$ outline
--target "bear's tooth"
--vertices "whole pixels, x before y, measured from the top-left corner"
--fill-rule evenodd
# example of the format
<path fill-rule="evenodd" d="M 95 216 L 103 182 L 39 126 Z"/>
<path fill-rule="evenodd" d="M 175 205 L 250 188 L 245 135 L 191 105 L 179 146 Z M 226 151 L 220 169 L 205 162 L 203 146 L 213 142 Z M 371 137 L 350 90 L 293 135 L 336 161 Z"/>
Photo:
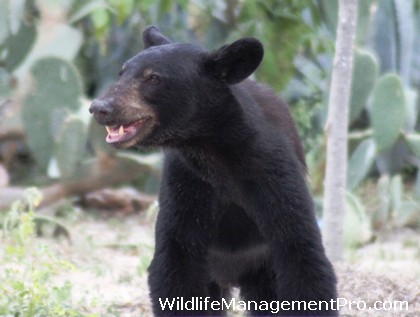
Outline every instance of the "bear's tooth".
<path fill-rule="evenodd" d="M 109 135 L 110 133 L 111 135 L 112 131 L 111 127 L 107 126 L 106 125 L 106 129 Z"/>
<path fill-rule="evenodd" d="M 121 125 L 119 129 L 119 135 L 123 135 L 124 133 L 124 129 L 122 125 Z"/>

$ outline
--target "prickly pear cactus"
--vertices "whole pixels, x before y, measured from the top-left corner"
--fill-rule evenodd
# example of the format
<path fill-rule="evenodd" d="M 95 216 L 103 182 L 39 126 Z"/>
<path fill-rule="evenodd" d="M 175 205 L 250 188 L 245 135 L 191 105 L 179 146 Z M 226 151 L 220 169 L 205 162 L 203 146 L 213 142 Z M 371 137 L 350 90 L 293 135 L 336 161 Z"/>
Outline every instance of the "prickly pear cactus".
<path fill-rule="evenodd" d="M 348 164 L 347 185 L 347 189 L 351 191 L 355 189 L 366 176 L 368 173 L 375 159 L 376 155 L 376 149 L 375 142 L 370 138 L 361 142 L 357 147 L 352 154 Z"/>
<path fill-rule="evenodd" d="M 404 135 L 406 141 L 410 149 L 414 155 L 418 158 L 420 158 L 420 134 L 414 133 L 408 133 Z"/>
<path fill-rule="evenodd" d="M 10 34 L 3 43 L 0 43 L 0 59 L 3 66 L 11 73 L 24 59 L 29 53 L 35 41 L 36 35 L 36 27 L 22 23 L 19 29 L 16 34 Z"/>
<path fill-rule="evenodd" d="M 346 197 L 346 211 L 344 225 L 344 235 L 345 245 L 350 248 L 354 248 L 358 246 L 362 245 L 370 240 L 372 236 L 372 232 L 370 222 L 366 212 L 365 208 L 358 197 L 347 192 Z"/>
<path fill-rule="evenodd" d="M 50 57 L 38 60 L 31 69 L 31 89 L 23 101 L 22 115 L 22 119 L 28 142 L 30 148 L 41 168 L 46 169 L 54 150 L 54 143 L 58 129 L 57 128 L 62 123 L 64 115 L 53 115 L 64 111 L 73 112 L 78 110 L 80 106 L 80 100 L 82 93 L 82 83 L 77 71 L 71 63 L 56 57 Z"/>
<path fill-rule="evenodd" d="M 403 127 L 405 119 L 406 105 L 404 92 L 400 77 L 394 74 L 386 74 L 381 77 L 376 84 L 372 93 L 372 101 L 370 115 L 373 131 L 373 138 L 377 146 L 378 151 L 382 152 L 390 148 L 397 140 Z"/>
<path fill-rule="evenodd" d="M 79 163 L 82 161 L 86 148 L 87 132 L 87 128 L 84 122 L 79 118 L 73 115 L 66 118 L 61 128 L 61 130 L 56 140 L 55 156 L 60 174 L 61 178 L 69 178 L 73 175 L 77 168 Z"/>
<path fill-rule="evenodd" d="M 375 57 L 370 53 L 366 51 L 358 50 L 354 57 L 354 62 L 352 84 L 351 88 L 350 109 L 350 123 L 352 123 L 359 115 L 362 110 L 366 105 L 368 98 L 377 79 L 378 73 L 378 63 Z"/>

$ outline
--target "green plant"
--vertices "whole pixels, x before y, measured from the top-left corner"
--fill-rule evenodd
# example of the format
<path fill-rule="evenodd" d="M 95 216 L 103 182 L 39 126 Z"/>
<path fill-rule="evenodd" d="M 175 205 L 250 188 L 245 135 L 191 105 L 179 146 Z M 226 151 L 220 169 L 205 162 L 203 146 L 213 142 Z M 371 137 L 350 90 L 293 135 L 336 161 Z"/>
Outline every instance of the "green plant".
<path fill-rule="evenodd" d="M 0 240 L 3 247 L 0 252 L 0 291 L 2 295 L 0 299 L 0 316 L 38 317 L 58 316 L 69 317 L 93 317 L 97 315 L 86 314 L 73 307 L 72 298 L 72 286 L 67 280 L 62 283 L 55 282 L 54 278 L 63 272 L 76 269 L 73 265 L 67 261 L 61 259 L 44 244 L 37 240 L 35 236 L 35 208 L 40 202 L 42 198 L 38 190 L 31 188 L 26 191 L 25 200 L 15 202 L 10 210 L 2 220 L 2 228 Z"/>
<path fill-rule="evenodd" d="M 362 27 L 364 36 L 359 36 L 360 45 L 373 48 L 373 54 L 359 49 L 356 53 L 352 86 L 351 119 L 351 152 L 348 177 L 348 189 L 352 191 L 367 177 L 374 167 L 383 176 L 391 176 L 402 172 L 406 166 L 412 166 L 419 167 L 419 133 L 417 129 L 418 107 L 418 94 L 414 87 L 420 82 L 420 70 L 415 48 L 418 41 L 409 31 L 420 25 L 419 7 L 412 1 L 403 2 L 391 0 L 382 1 L 366 1 L 366 10 L 369 14 L 369 19 L 363 19 Z M 377 11 L 372 11 L 373 6 L 377 7 Z"/>
<path fill-rule="evenodd" d="M 85 96 L 86 81 L 82 79 L 81 64 L 81 49 L 84 38 L 81 29 L 88 28 L 83 24 L 85 20 L 93 21 L 95 29 L 94 37 L 100 35 L 100 28 L 96 23 L 100 15 L 106 13 L 106 30 L 110 29 L 111 20 L 117 15 L 118 24 L 127 19 L 135 5 L 135 1 L 108 1 L 96 0 L 84 1 L 74 0 L 53 2 L 46 0 L 16 0 L 1 3 L 5 20 L 1 22 L 5 28 L 0 34 L 0 113 L 7 113 L 7 120 L 0 120 L 6 135 L 15 131 L 22 131 L 30 153 L 36 164 L 31 166 L 34 173 L 28 173 L 27 182 L 41 184 L 54 180 L 64 183 L 86 180 L 100 173 L 99 169 L 119 159 L 114 156 L 114 151 L 105 141 L 106 131 L 92 120 L 88 110 L 89 101 Z M 95 166 L 89 175 L 80 172 L 86 165 Z M 145 11 L 152 10 L 153 3 L 146 4 L 142 2 L 142 7 Z M 139 177 L 147 178 L 147 173 L 140 173 Z M 89 69 L 91 75 L 96 70 Z M 60 15 L 60 19 L 51 18 Z"/>
<path fill-rule="evenodd" d="M 346 212 L 344 224 L 344 234 L 345 244 L 347 248 L 354 248 L 362 245 L 371 240 L 372 236 L 372 232 L 371 223 L 369 218 L 366 212 L 365 207 L 359 198 L 351 193 L 347 191 L 346 198 Z"/>
<path fill-rule="evenodd" d="M 85 153 L 80 150 L 81 142 L 85 146 L 88 121 L 83 121 L 84 126 L 74 133 L 74 128 L 69 128 L 69 120 L 73 123 L 82 103 L 83 87 L 79 73 L 72 61 L 80 48 L 82 37 L 81 32 L 63 23 L 59 23 L 45 32 L 48 19 L 53 9 L 57 13 L 65 13 L 68 8 L 68 3 L 62 2 L 51 5 L 47 0 L 30 1 L 19 0 L 4 3 L 6 12 L 17 13 L 8 15 L 5 23 L 6 29 L 3 41 L 0 41 L 0 63 L 9 78 L 13 78 L 14 84 L 10 86 L 11 110 L 12 118 L 19 118 L 12 121 L 16 126 L 22 125 L 27 139 L 28 145 L 42 172 L 46 172 L 53 159 L 57 159 L 61 177 L 65 179 L 72 173 Z M 68 142 L 69 137 L 75 139 L 75 135 L 80 137 L 76 140 Z M 78 149 L 73 145 L 78 142 Z M 40 20 L 35 19 L 39 14 Z M 66 155 L 61 154 L 66 150 Z M 44 33 L 40 32 L 43 28 Z"/>
<path fill-rule="evenodd" d="M 398 175 L 391 177 L 385 175 L 378 181 L 379 205 L 372 217 L 372 223 L 374 228 L 378 229 L 386 227 L 402 227 L 406 226 L 411 227 L 420 227 L 420 203 L 411 197 L 404 188 L 401 176 Z"/>
<path fill-rule="evenodd" d="M 46 171 L 57 146 L 58 152 L 56 156 L 60 170 L 65 177 L 74 172 L 76 162 L 80 160 L 84 153 L 80 149 L 80 144 L 82 140 L 84 148 L 87 130 L 81 120 L 75 134 L 72 127 L 78 122 L 70 115 L 77 112 L 80 108 L 81 104 L 80 100 L 82 91 L 82 85 L 77 71 L 71 63 L 55 57 L 49 57 L 37 60 L 31 69 L 31 89 L 23 101 L 22 118 L 29 145 L 40 166 Z M 69 138 L 74 141 L 69 142 Z M 78 143 L 75 148 L 74 143 Z M 66 155 L 61 154 L 65 151 Z"/>
<path fill-rule="evenodd" d="M 350 159 L 348 178 L 348 189 L 353 190 L 366 176 L 376 158 L 379 170 L 384 173 L 390 173 L 395 172 L 391 166 L 387 166 L 383 156 L 390 152 L 397 143 L 400 137 L 404 135 L 404 124 L 407 117 L 407 104 L 403 87 L 399 75 L 389 73 L 380 77 L 375 84 L 370 94 L 370 102 L 366 104 L 371 123 L 371 127 L 362 135 L 363 139 L 354 150 Z M 353 82 L 357 82 L 359 78 L 356 77 Z"/>
<path fill-rule="evenodd" d="M 374 55 L 371 53 L 362 49 L 357 49 L 354 56 L 353 77 L 350 104 L 350 124 L 352 124 L 360 115 L 367 103 L 370 94 L 374 86 L 378 76 L 379 68 L 378 62 Z"/>

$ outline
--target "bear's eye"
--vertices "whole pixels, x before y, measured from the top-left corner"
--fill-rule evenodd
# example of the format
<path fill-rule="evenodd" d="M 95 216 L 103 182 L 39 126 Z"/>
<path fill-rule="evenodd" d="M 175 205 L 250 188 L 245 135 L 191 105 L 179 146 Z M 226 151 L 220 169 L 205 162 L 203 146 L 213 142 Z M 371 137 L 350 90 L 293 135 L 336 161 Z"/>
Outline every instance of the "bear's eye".
<path fill-rule="evenodd" d="M 154 85 L 159 85 L 161 81 L 159 76 L 155 74 L 150 74 L 147 79 L 148 82 Z"/>

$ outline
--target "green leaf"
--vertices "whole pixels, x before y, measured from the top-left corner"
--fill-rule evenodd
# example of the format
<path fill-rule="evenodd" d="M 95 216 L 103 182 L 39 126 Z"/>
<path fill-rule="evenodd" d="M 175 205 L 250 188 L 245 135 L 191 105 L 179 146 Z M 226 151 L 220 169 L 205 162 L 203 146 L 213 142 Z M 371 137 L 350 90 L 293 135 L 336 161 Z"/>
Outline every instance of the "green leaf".
<path fill-rule="evenodd" d="M 386 74 L 379 79 L 374 88 L 372 95 L 372 102 L 370 115 L 373 129 L 373 137 L 379 151 L 383 151 L 389 148 L 396 142 L 404 123 L 406 107 L 404 93 L 400 78 L 394 74 Z"/>
<path fill-rule="evenodd" d="M 134 7 L 134 0 L 122 0 L 124 1 L 119 0 L 113 5 L 117 8 L 117 12 L 118 22 L 121 23 L 123 23 L 130 15 L 132 11 L 133 13 Z"/>
<path fill-rule="evenodd" d="M 357 118 L 364 107 L 366 106 L 367 100 L 377 79 L 378 73 L 378 63 L 375 57 L 371 53 L 361 50 L 357 50 L 354 58 L 354 62 L 352 82 L 351 87 L 350 110 L 350 124 Z"/>
<path fill-rule="evenodd" d="M 99 9 L 104 9 L 108 8 L 109 10 L 109 7 L 105 0 L 94 0 L 82 1 L 78 0 L 80 1 L 76 1 L 69 16 L 69 23 L 73 23 L 89 15 Z"/>
<path fill-rule="evenodd" d="M 104 9 L 97 9 L 91 14 L 92 20 L 96 30 L 100 33 L 106 28 L 109 23 L 109 19 L 110 21 L 108 10 Z"/>
<path fill-rule="evenodd" d="M 376 153 L 376 147 L 374 142 L 372 139 L 368 139 L 361 142 L 354 151 L 349 161 L 349 164 L 347 178 L 347 187 L 350 191 L 354 190 L 361 181 L 365 178 L 369 171 L 375 159 Z"/>
<path fill-rule="evenodd" d="M 319 3 L 321 13 L 323 17 L 323 19 L 327 27 L 332 34 L 336 33 L 338 17 L 338 9 L 339 7 L 338 0 L 320 0 Z"/>

